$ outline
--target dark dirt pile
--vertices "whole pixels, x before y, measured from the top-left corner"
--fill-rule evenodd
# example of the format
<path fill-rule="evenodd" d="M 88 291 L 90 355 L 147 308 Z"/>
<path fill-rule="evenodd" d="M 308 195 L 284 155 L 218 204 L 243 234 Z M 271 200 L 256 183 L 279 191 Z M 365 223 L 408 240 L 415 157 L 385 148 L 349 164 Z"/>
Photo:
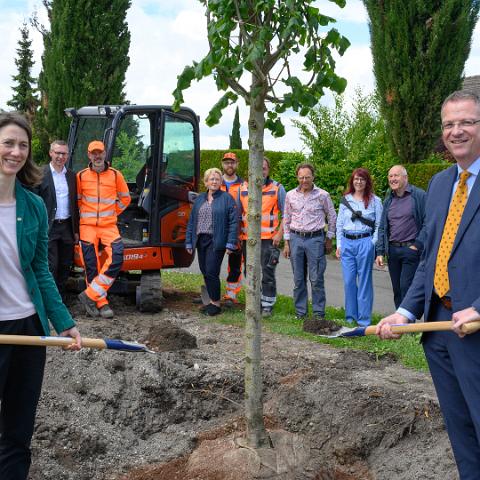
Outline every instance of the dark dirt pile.
<path fill-rule="evenodd" d="M 127 299 L 113 298 L 113 307 L 117 314 L 114 320 L 94 320 L 83 316 L 74 302 L 73 310 L 84 336 L 118 338 L 148 342 L 151 349 L 170 350 L 155 354 L 84 350 L 78 353 L 68 353 L 58 349 L 50 349 L 33 446 L 32 480 L 194 480 L 223 480 L 234 477 L 218 474 L 220 462 L 211 442 L 230 443 L 243 432 L 243 331 L 237 327 L 205 323 L 187 297 L 166 296 L 166 310 L 159 314 L 139 314 Z M 363 352 L 345 351 L 283 336 L 265 334 L 263 340 L 265 391 L 265 411 L 268 427 L 296 434 L 307 442 L 311 455 L 296 479 L 337 480 L 433 480 L 458 478 L 429 375 L 406 369 L 389 359 L 380 359 Z M 192 452 L 213 452 L 195 464 L 203 472 L 201 477 L 191 474 Z M 216 476 L 208 476 L 208 466 L 218 466 Z"/>
<path fill-rule="evenodd" d="M 303 330 L 310 333 L 314 334 L 323 335 L 330 335 L 340 330 L 341 326 L 340 326 L 334 322 L 324 319 L 320 319 L 310 318 L 304 320 L 303 325 Z"/>

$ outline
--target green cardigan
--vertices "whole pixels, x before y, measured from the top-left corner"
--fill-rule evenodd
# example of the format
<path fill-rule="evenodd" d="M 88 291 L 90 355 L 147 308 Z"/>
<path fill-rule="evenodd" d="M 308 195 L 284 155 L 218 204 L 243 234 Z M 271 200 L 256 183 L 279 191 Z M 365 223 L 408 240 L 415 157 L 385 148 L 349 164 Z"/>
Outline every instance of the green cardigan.
<path fill-rule="evenodd" d="M 46 208 L 44 202 L 40 197 L 25 189 L 17 180 L 15 185 L 16 207 L 16 223 L 17 241 L 20 263 L 27 286 L 28 291 L 42 324 L 45 335 L 50 335 L 49 319 L 58 334 L 72 327 L 76 324 L 62 301 L 48 266 L 48 224 Z"/>

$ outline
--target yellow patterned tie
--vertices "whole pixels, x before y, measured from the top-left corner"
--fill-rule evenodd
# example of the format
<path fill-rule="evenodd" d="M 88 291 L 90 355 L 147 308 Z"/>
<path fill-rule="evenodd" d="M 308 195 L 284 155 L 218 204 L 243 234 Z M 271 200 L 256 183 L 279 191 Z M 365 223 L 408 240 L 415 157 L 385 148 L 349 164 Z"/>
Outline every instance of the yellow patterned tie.
<path fill-rule="evenodd" d="M 460 175 L 460 179 L 453 197 L 445 224 L 440 244 L 437 255 L 434 279 L 434 286 L 438 296 L 443 298 L 450 289 L 447 264 L 449 260 L 454 242 L 464 210 L 467 201 L 468 191 L 466 182 L 471 173 L 465 170 Z"/>

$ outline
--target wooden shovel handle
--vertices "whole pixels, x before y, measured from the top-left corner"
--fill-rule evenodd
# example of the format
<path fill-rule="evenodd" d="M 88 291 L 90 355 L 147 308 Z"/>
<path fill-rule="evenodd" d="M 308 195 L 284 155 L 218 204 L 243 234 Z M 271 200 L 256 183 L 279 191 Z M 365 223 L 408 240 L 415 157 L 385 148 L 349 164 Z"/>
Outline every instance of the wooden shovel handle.
<path fill-rule="evenodd" d="M 34 336 L 12 335 L 0 335 L 0 344 L 28 345 L 31 346 L 66 346 L 75 344 L 75 340 L 69 337 L 50 337 Z M 82 346 L 87 348 L 104 349 L 106 348 L 105 340 L 92 338 L 82 338 Z"/>
<path fill-rule="evenodd" d="M 451 330 L 452 322 L 450 321 L 442 321 L 438 322 L 432 322 L 416 323 L 401 325 L 392 325 L 391 329 L 393 333 L 413 333 L 417 332 L 440 331 L 447 331 Z M 472 321 L 474 322 L 469 322 L 462 325 L 461 329 L 464 333 L 469 334 L 480 330 L 480 321 Z M 376 326 L 373 325 L 366 328 L 365 335 L 375 335 Z"/>

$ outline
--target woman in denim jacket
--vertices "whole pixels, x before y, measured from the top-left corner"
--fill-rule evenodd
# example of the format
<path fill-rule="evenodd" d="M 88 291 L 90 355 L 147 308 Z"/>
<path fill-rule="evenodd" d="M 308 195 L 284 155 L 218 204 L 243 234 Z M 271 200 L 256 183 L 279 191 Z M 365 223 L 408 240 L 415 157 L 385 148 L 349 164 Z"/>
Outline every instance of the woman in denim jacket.
<path fill-rule="evenodd" d="M 201 312 L 207 315 L 213 316 L 221 313 L 220 302 L 220 270 L 225 253 L 229 254 L 238 247 L 238 227 L 239 215 L 236 203 L 230 194 L 221 190 L 222 174 L 218 168 L 211 168 L 204 173 L 204 181 L 207 191 L 198 196 L 192 208 L 187 227 L 186 238 L 186 249 L 191 254 L 197 247 L 199 267 L 202 273 L 209 296 L 211 300 L 209 304 L 201 308 Z"/>
<path fill-rule="evenodd" d="M 373 192 L 372 179 L 367 169 L 357 168 L 353 172 L 349 180 L 348 187 L 340 205 L 337 218 L 336 231 L 337 245 L 336 256 L 341 260 L 344 283 L 346 321 L 351 322 L 356 322 L 361 326 L 370 326 L 373 303 L 373 289 L 372 272 L 375 255 L 375 246 L 378 236 L 378 226 L 380 222 L 382 211 L 382 202 Z"/>

